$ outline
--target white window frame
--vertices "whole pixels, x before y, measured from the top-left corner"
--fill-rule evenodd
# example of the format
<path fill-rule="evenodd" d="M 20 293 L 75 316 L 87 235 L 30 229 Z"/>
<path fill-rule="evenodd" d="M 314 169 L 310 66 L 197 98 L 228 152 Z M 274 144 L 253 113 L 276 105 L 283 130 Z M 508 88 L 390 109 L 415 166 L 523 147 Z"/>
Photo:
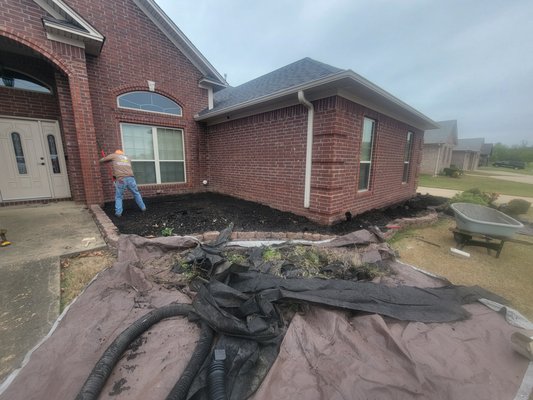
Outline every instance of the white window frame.
<path fill-rule="evenodd" d="M 181 128 L 173 128 L 161 126 L 138 124 L 125 122 L 120 124 L 121 136 L 121 141 L 124 148 L 124 136 L 123 127 L 127 125 L 132 126 L 142 126 L 151 128 L 152 132 L 154 156 L 154 160 L 148 159 L 131 159 L 132 163 L 138 161 L 143 162 L 154 162 L 155 166 L 156 182 L 139 184 L 140 186 L 145 185 L 149 185 L 182 184 L 187 183 L 186 155 L 184 139 L 184 130 Z M 183 153 L 183 160 L 159 160 L 159 151 L 157 131 L 158 128 L 177 131 L 181 132 L 181 138 Z M 184 180 L 177 182 L 161 182 L 160 162 L 164 161 L 183 162 L 184 176 Z"/>
<path fill-rule="evenodd" d="M 149 113 L 157 114 L 175 117 L 183 117 L 183 107 L 172 99 L 159 93 L 143 90 L 136 90 L 134 91 L 126 92 L 116 97 L 117 105 L 118 108 Z M 171 113 L 155 111 L 138 108 L 129 107 L 120 105 L 120 99 L 125 96 L 134 93 L 145 93 L 156 94 L 162 97 L 166 98 L 174 103 L 178 106 L 180 110 L 179 114 L 175 114 Z"/>
<path fill-rule="evenodd" d="M 372 169 L 372 163 L 374 146 L 375 142 L 376 128 L 377 121 L 371 118 L 365 117 L 363 119 L 363 127 L 361 133 L 361 147 L 359 157 L 359 181 L 357 182 L 358 192 L 366 192 L 370 190 L 370 185 Z M 369 161 L 361 161 L 361 155 L 362 145 L 364 136 L 365 124 L 368 120 L 372 125 L 371 137 L 370 146 L 370 154 Z M 369 164 L 368 173 L 368 181 L 365 189 L 359 189 L 359 186 L 361 178 L 361 164 Z"/>
<path fill-rule="evenodd" d="M 412 157 L 413 141 L 414 133 L 408 130 L 407 134 L 406 147 L 404 151 L 404 158 L 402 176 L 402 183 L 408 183 L 410 176 L 410 162 Z"/>

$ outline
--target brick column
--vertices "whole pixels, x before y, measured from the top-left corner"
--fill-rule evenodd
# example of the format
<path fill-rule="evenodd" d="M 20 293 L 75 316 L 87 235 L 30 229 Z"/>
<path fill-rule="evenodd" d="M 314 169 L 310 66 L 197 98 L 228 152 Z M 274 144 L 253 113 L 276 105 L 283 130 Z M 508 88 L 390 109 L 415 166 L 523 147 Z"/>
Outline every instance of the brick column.
<path fill-rule="evenodd" d="M 100 170 L 98 160 L 99 160 L 93 116 L 91 97 L 85 60 L 72 60 L 73 72 L 69 77 L 69 83 L 76 134 L 78 145 L 82 177 L 85 194 L 85 202 L 90 205 L 93 204 L 103 204 L 104 200 Z"/>

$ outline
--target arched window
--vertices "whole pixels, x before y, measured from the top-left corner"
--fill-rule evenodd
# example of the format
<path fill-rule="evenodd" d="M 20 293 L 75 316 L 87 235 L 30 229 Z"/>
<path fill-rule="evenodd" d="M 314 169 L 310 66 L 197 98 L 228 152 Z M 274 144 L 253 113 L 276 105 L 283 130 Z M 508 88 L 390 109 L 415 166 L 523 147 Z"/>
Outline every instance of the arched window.
<path fill-rule="evenodd" d="M 34 78 L 20 72 L 15 71 L 10 69 L 0 68 L 0 87 L 5 87 L 18 89 L 37 92 L 50 94 L 52 93 L 51 89 L 41 82 Z"/>
<path fill-rule="evenodd" d="M 146 91 L 136 91 L 123 94 L 117 97 L 118 106 L 122 108 L 138 110 L 148 112 L 167 114 L 178 116 L 182 116 L 182 108 L 177 103 L 170 99 L 157 93 Z"/>

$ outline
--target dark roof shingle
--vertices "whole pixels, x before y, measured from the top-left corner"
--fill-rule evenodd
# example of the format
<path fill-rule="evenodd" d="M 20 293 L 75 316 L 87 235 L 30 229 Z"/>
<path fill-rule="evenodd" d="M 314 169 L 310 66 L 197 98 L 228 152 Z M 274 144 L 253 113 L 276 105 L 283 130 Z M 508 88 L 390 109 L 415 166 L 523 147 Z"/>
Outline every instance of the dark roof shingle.
<path fill-rule="evenodd" d="M 341 72 L 346 71 L 317 61 L 310 58 L 305 58 L 288 65 L 236 87 L 229 87 L 215 93 L 214 96 L 214 108 L 210 110 L 203 110 L 200 115 L 242 103 L 272 94 L 288 88 L 314 81 Z"/>
<path fill-rule="evenodd" d="M 458 141 L 458 145 L 452 150 L 455 151 L 465 151 L 480 152 L 482 147 L 484 143 L 484 138 L 468 138 L 466 139 L 459 139 Z"/>

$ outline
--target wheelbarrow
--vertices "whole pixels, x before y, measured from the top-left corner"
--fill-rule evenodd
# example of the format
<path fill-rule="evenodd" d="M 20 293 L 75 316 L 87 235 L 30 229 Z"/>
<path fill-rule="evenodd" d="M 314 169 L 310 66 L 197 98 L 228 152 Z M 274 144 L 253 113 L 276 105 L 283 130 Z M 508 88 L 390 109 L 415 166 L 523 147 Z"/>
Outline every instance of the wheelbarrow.
<path fill-rule="evenodd" d="M 485 247 L 490 255 L 490 250 L 496 250 L 496 258 L 498 258 L 503 248 L 504 242 L 511 242 L 529 245 L 533 245 L 531 242 L 515 239 L 512 237 L 518 230 L 524 227 L 522 223 L 507 215 L 495 209 L 480 205 L 468 203 L 453 203 L 451 207 L 455 214 L 456 228 L 451 228 L 458 248 L 461 249 L 466 246 L 474 246 Z"/>

